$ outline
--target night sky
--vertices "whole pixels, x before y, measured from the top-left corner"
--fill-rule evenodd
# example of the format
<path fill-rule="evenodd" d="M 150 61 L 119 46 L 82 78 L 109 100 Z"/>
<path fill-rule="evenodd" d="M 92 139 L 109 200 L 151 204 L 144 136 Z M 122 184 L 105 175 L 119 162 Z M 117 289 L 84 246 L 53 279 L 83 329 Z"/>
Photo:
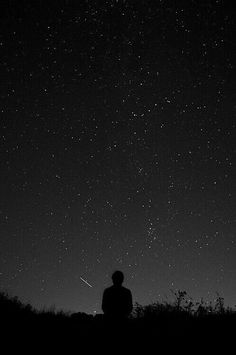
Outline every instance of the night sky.
<path fill-rule="evenodd" d="M 125 286 L 131 289 L 134 302 L 145 304 L 171 296 L 171 290 L 186 290 L 196 301 L 202 298 L 213 301 L 218 291 L 228 305 L 236 305 L 236 187 L 235 152 L 236 78 L 235 13 L 233 2 L 220 0 L 198 0 L 172 1 L 165 0 L 49 1 L 0 1 L 0 110 L 1 114 L 0 149 L 0 288 L 38 307 L 53 305 L 68 310 L 87 312 L 101 312 L 101 299 L 104 288 L 111 284 L 111 273 L 117 269 L 125 273 Z"/>

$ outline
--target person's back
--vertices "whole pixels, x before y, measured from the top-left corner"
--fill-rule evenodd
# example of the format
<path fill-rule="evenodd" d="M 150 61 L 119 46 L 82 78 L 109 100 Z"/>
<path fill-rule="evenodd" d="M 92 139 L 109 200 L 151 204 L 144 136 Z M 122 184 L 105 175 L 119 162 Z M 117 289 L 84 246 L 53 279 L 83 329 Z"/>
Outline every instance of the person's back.
<path fill-rule="evenodd" d="M 122 284 L 124 277 L 122 272 L 117 271 L 112 275 L 113 285 L 105 290 L 103 294 L 102 309 L 106 317 L 117 319 L 127 318 L 131 312 L 133 307 L 132 302 L 132 295 L 129 289 L 122 286 Z"/>

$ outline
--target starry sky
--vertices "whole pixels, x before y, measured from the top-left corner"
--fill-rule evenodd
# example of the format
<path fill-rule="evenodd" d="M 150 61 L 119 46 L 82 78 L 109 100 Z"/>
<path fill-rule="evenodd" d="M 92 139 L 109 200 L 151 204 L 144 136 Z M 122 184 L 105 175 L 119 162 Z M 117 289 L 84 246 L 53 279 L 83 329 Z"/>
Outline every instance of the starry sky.
<path fill-rule="evenodd" d="M 236 101 L 235 82 L 236 76 L 235 11 L 229 1 L 217 0 L 173 0 L 41 1 L 7 1 L 1 1 L 0 19 L 0 169 L 1 173 L 0 208 L 0 287 L 37 307 L 54 305 L 58 308 L 89 313 L 101 312 L 101 298 L 104 288 L 109 285 L 112 272 L 117 269 L 125 273 L 125 285 L 131 289 L 134 302 L 145 304 L 168 297 L 176 289 L 186 290 L 194 300 L 215 298 L 218 291 L 228 305 L 236 305 L 236 214 L 235 127 Z"/>

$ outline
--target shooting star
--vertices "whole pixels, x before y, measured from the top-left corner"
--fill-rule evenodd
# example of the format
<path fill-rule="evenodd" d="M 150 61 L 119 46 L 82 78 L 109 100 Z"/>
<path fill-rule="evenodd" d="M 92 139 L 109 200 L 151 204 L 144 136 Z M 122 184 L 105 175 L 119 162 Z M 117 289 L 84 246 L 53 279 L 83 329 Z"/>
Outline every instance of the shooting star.
<path fill-rule="evenodd" d="M 86 280 L 81 277 L 80 278 L 81 280 L 90 287 L 92 288 L 93 286 L 86 281 Z"/>

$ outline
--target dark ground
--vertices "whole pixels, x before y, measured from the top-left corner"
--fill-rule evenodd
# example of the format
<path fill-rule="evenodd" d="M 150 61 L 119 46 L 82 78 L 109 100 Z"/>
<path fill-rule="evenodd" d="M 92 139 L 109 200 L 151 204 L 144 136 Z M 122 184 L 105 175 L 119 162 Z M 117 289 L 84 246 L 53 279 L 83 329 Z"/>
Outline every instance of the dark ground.
<path fill-rule="evenodd" d="M 208 354 L 212 354 L 220 350 L 227 354 L 226 349 L 234 342 L 235 330 L 235 320 L 231 321 L 224 319 L 203 320 L 194 322 L 172 321 L 164 320 L 152 322 L 152 321 L 133 320 L 126 324 L 107 324 L 101 319 L 93 319 L 89 321 L 80 322 L 76 320 L 68 319 L 48 319 L 45 315 L 45 319 L 33 319 L 23 320 L 19 319 L 6 322 L 2 324 L 3 328 L 3 340 L 7 345 L 9 351 L 19 351 L 21 348 L 24 352 L 37 353 L 45 353 L 45 351 L 52 353 L 57 353 L 62 350 L 65 353 L 90 353 L 99 352 L 112 354 L 126 351 L 132 353 L 143 353 L 143 351 L 160 354 L 181 352 L 182 353 L 197 353 L 208 352 Z"/>
<path fill-rule="evenodd" d="M 32 354 L 43 354 L 47 353 L 54 354 L 60 353 L 69 354 L 86 354 L 91 353 L 114 354 L 135 353 L 148 354 L 174 354 L 178 353 L 185 354 L 214 354 L 220 352 L 224 354 L 231 354 L 230 345 L 234 346 L 236 317 L 235 311 L 222 308 L 206 314 L 206 308 L 201 308 L 202 314 L 186 312 L 183 307 L 177 309 L 176 305 L 164 305 L 141 307 L 142 313 L 124 321 L 107 321 L 102 314 L 94 316 L 81 313 L 67 314 L 63 312 L 47 311 L 37 312 L 29 305 L 24 305 L 16 298 L 11 299 L 4 295 L 0 295 L 1 347 L 5 349 L 5 353 L 12 353 L 16 354 L 20 352 Z"/>

